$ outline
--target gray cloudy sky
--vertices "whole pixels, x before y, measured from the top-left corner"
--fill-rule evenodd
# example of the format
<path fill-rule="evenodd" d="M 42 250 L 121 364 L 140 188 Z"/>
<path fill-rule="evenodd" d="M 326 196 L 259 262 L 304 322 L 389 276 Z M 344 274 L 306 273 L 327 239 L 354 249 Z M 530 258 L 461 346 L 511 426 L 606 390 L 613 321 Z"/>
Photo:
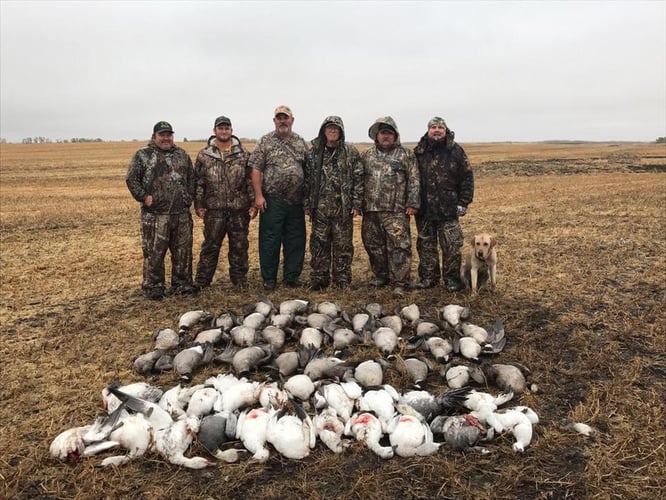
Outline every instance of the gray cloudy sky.
<path fill-rule="evenodd" d="M 256 138 L 272 129 L 272 111 L 277 104 L 291 105 L 295 115 L 294 130 L 309 139 L 315 135 L 323 118 L 331 113 L 343 116 L 349 141 L 366 141 L 368 126 L 380 115 L 394 116 L 405 142 L 419 139 L 432 115 L 442 115 L 460 142 L 495 141 L 533 141 L 555 139 L 651 141 L 666 134 L 666 1 L 580 1 L 304 2 L 254 1 L 241 2 L 115 1 L 0 1 L 0 135 L 10 141 L 37 135 L 51 138 L 98 137 L 108 140 L 149 138 L 154 122 L 164 119 L 173 123 L 177 140 L 208 137 L 215 115 L 230 115 L 236 135 Z"/>

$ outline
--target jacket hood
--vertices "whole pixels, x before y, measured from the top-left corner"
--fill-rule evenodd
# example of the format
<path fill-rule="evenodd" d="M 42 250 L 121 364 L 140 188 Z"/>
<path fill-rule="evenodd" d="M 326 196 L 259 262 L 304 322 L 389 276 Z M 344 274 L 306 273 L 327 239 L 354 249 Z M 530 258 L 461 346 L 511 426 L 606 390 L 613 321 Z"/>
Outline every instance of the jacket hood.
<path fill-rule="evenodd" d="M 400 136 L 399 131 L 395 122 L 392 117 L 388 116 L 384 116 L 377 119 L 369 129 L 368 134 L 371 139 L 376 143 L 377 134 L 381 125 L 387 125 L 394 129 L 396 133 L 396 145 L 400 145 Z"/>
<path fill-rule="evenodd" d="M 327 125 L 332 124 L 338 126 L 341 130 L 340 144 L 345 142 L 345 134 L 343 120 L 338 116 L 332 115 L 326 117 L 323 121 L 321 125 L 319 130 L 318 137 L 319 138 L 325 141 L 324 129 Z"/>

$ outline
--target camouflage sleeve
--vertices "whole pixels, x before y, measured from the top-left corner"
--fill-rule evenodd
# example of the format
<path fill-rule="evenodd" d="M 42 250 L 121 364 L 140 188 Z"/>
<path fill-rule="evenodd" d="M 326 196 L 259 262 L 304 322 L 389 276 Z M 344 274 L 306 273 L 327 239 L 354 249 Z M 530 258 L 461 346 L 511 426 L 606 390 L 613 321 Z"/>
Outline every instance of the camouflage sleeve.
<path fill-rule="evenodd" d="M 308 150 L 306 157 L 306 161 L 303 168 L 304 174 L 304 198 L 303 203 L 304 209 L 312 209 L 312 200 L 311 196 L 312 190 L 312 186 L 314 167 L 314 147 Z"/>
<path fill-rule="evenodd" d="M 202 153 L 200 152 L 197 156 L 195 163 L 194 169 L 195 185 L 195 195 L 194 199 L 195 209 L 206 208 L 204 204 L 205 202 L 205 183 L 206 185 L 205 173 L 203 170 Z"/>
<path fill-rule="evenodd" d="M 459 187 L 458 200 L 461 205 L 467 206 L 473 201 L 474 189 L 474 178 L 472 169 L 467 156 L 463 149 L 459 147 L 460 154 L 458 162 L 459 168 Z"/>
<path fill-rule="evenodd" d="M 407 187 L 406 207 L 419 208 L 421 204 L 420 193 L 420 174 L 415 156 L 413 152 L 406 149 L 406 153 Z"/>
<path fill-rule="evenodd" d="M 126 183 L 129 190 L 134 199 L 142 204 L 148 194 L 144 189 L 142 180 L 144 168 L 144 163 L 139 151 L 137 151 L 130 162 L 128 168 L 126 179 Z"/>
<path fill-rule="evenodd" d="M 186 164 L 187 178 L 187 184 L 186 188 L 189 199 L 187 205 L 189 207 L 194 199 L 196 190 L 196 181 L 194 169 L 190 155 L 184 150 L 183 151 L 184 160 Z"/>
<path fill-rule="evenodd" d="M 352 166 L 352 207 L 362 212 L 363 205 L 364 187 L 364 166 L 357 148 L 351 145 L 349 158 Z"/>
<path fill-rule="evenodd" d="M 250 166 L 250 153 L 244 151 L 243 156 L 243 163 L 245 167 L 246 180 L 247 190 L 248 197 L 250 201 L 250 205 L 253 206 L 255 201 L 255 197 L 254 190 L 252 183 L 252 177 L 251 175 L 252 169 Z"/>
<path fill-rule="evenodd" d="M 255 169 L 263 173 L 265 169 L 265 156 L 264 141 L 262 137 L 257 143 L 249 158 L 249 165 L 251 169 Z"/>

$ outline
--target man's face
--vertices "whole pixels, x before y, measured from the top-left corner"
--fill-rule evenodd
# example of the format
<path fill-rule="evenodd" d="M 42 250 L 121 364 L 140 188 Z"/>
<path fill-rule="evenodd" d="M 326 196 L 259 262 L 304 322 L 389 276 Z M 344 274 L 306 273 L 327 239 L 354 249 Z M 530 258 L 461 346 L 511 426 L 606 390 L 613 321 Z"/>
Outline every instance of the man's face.
<path fill-rule="evenodd" d="M 217 139 L 221 142 L 226 142 L 230 140 L 233 132 L 232 126 L 223 124 L 214 128 L 214 133 Z"/>
<path fill-rule="evenodd" d="M 175 135 L 171 132 L 160 132 L 155 134 L 154 141 L 158 148 L 165 151 L 170 150 L 173 146 L 174 142 L 173 137 Z"/>
<path fill-rule="evenodd" d="M 389 129 L 385 129 L 378 132 L 377 137 L 377 141 L 382 148 L 387 148 L 393 145 L 396 141 L 396 133 Z"/>
<path fill-rule="evenodd" d="M 294 118 L 287 115 L 288 114 L 280 113 L 275 116 L 273 120 L 275 125 L 276 132 L 281 135 L 288 135 L 291 131 L 294 120 Z"/>
<path fill-rule="evenodd" d="M 334 145 L 339 141 L 341 136 L 341 132 L 339 127 L 331 124 L 326 126 L 324 130 L 324 134 L 328 145 Z"/>
<path fill-rule="evenodd" d="M 438 124 L 434 124 L 428 128 L 428 137 L 433 140 L 438 141 L 442 140 L 446 137 L 446 133 L 447 129 L 442 125 Z"/>

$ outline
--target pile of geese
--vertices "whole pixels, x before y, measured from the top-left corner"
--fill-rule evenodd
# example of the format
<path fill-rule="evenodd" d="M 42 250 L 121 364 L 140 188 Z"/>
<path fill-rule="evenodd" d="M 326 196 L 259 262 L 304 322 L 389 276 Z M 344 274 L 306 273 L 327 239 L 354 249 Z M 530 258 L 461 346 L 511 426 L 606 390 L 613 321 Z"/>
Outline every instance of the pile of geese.
<path fill-rule="evenodd" d="M 332 301 L 313 304 L 301 299 L 288 300 L 276 305 L 262 295 L 240 319 L 228 311 L 216 316 L 200 309 L 181 314 L 177 330 L 166 328 L 154 332 L 154 349 L 134 360 L 134 370 L 145 376 L 174 370 L 180 382 L 166 391 L 142 381 L 122 386 L 116 382 L 101 390 L 105 413 L 92 424 L 64 430 L 50 445 L 51 456 L 62 461 L 74 461 L 113 449 L 125 450 L 120 454 L 104 458 L 99 466 L 119 465 L 153 451 L 171 463 L 195 469 L 213 466 L 216 460 L 233 463 L 249 452 L 252 462 L 266 462 L 272 449 L 289 459 L 307 458 L 318 439 L 334 453 L 342 453 L 356 440 L 383 458 L 435 455 L 443 445 L 455 450 L 490 453 L 484 445 L 503 433 L 512 435 L 512 450 L 522 453 L 531 442 L 534 425 L 540 420 L 535 412 L 526 406 L 500 408 L 527 389 L 525 376 L 530 371 L 517 363 L 503 364 L 481 361 L 481 356 L 499 354 L 508 340 L 499 317 L 488 329 L 470 323 L 470 309 L 453 303 L 437 309 L 434 321 L 424 319 L 416 303 L 386 314 L 380 304 L 367 304 L 353 317 Z M 230 369 L 192 385 L 196 371 L 211 363 L 230 365 Z M 388 369 L 408 376 L 410 385 L 402 392 L 383 380 Z M 427 390 L 428 374 L 439 375 L 448 389 L 436 395 Z M 209 452 L 209 457 L 185 456 L 195 440 Z M 495 386 L 495 394 L 480 390 Z M 457 354 L 465 360 L 462 364 L 453 359 Z M 362 351 L 371 355 L 358 360 Z M 194 340 L 185 347 L 187 337 Z"/>

